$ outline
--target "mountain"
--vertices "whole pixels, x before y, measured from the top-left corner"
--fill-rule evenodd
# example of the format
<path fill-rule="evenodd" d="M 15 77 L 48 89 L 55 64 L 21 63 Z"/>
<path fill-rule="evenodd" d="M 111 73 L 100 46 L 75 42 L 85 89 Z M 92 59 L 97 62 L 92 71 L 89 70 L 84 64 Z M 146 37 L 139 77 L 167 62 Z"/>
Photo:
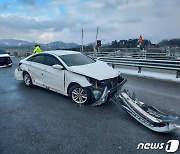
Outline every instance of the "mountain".
<path fill-rule="evenodd" d="M 34 45 L 34 43 L 21 40 L 11 39 L 0 39 L 0 46 L 3 47 L 9 47 L 24 46 L 29 46 Z"/>
<path fill-rule="evenodd" d="M 80 46 L 78 44 L 72 43 L 65 43 L 58 41 L 54 42 L 53 42 L 46 44 L 41 44 L 41 47 L 47 49 L 51 50 L 56 49 L 61 49 L 74 48 Z"/>
<path fill-rule="evenodd" d="M 21 40 L 11 39 L 0 39 L 0 47 L 5 47 L 3 48 L 12 47 L 22 47 L 26 46 L 30 47 L 34 47 L 35 43 L 34 42 L 30 42 Z M 53 42 L 46 44 L 42 44 L 36 43 L 40 45 L 42 49 L 47 50 L 63 49 L 71 48 L 75 48 L 79 46 L 78 44 L 72 43 L 65 43 L 58 41 L 54 42 Z"/>
<path fill-rule="evenodd" d="M 168 47 L 166 46 L 173 47 L 180 47 L 180 39 L 172 39 L 170 40 L 163 40 L 157 44 L 159 45 L 157 46 L 164 47 Z"/>

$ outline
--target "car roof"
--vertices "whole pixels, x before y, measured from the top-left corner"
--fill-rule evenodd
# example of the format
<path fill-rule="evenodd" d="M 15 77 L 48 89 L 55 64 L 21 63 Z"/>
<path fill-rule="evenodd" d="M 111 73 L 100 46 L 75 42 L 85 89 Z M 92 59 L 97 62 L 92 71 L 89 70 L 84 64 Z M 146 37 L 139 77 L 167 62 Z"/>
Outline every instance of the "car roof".
<path fill-rule="evenodd" d="M 64 55 L 75 54 L 80 54 L 80 52 L 73 51 L 67 50 L 54 50 L 50 51 L 45 51 L 42 53 L 47 53 L 54 54 L 58 56 Z"/>

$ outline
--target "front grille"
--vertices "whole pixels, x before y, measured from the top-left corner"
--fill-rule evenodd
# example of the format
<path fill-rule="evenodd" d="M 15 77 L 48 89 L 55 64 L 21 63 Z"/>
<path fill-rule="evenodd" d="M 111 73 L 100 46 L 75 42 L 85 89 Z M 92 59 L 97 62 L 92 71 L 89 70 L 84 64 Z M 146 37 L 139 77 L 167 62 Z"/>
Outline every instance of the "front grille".
<path fill-rule="evenodd" d="M 4 66 L 12 63 L 12 62 L 10 58 L 11 57 L 0 57 L 0 66 Z"/>
<path fill-rule="evenodd" d="M 117 85 L 123 81 L 123 78 L 119 76 L 114 78 L 113 78 L 101 81 L 101 83 L 100 81 L 98 86 L 101 87 L 107 86 L 108 88 L 109 89 L 110 89 L 117 86 Z"/>

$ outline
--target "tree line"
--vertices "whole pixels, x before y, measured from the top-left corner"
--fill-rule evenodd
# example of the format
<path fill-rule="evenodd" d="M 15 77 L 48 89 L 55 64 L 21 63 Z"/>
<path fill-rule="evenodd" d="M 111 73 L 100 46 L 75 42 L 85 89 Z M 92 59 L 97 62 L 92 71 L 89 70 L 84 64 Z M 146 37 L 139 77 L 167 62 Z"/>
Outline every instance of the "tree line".
<path fill-rule="evenodd" d="M 164 47 L 168 47 L 166 46 L 173 47 L 180 47 L 180 39 L 172 39 L 170 40 L 163 40 L 157 44 L 159 45 L 157 46 Z"/>
<path fill-rule="evenodd" d="M 106 45 L 102 45 L 101 48 L 137 48 L 139 44 L 138 39 L 131 39 L 127 40 L 118 40 L 120 41 L 115 40 L 110 43 L 111 44 Z M 156 47 L 168 47 L 166 46 L 173 47 L 180 47 L 180 39 L 163 40 L 156 44 L 154 44 L 149 40 L 144 39 L 142 44 L 141 47 L 141 48 Z M 88 45 L 84 46 L 84 51 L 87 52 L 92 52 L 94 49 L 94 45 L 90 44 L 92 45 Z M 81 46 L 80 46 L 73 48 L 67 50 L 81 51 Z"/>
<path fill-rule="evenodd" d="M 109 45 L 109 48 L 136 48 L 139 44 L 138 39 L 131 39 L 127 40 L 123 40 L 117 41 L 118 40 L 112 41 L 111 45 Z M 144 47 L 153 46 L 156 44 L 152 44 L 150 40 L 148 40 L 144 39 L 142 45 Z"/>

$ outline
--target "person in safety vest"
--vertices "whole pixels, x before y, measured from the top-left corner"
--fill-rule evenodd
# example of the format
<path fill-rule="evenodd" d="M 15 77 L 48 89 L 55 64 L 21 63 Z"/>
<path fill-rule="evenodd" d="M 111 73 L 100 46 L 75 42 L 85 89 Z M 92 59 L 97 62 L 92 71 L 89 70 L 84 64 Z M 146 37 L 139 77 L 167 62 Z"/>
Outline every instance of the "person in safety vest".
<path fill-rule="evenodd" d="M 40 53 L 38 52 L 42 52 L 42 51 L 39 45 L 36 44 L 34 50 L 33 49 L 33 54 Z"/>

